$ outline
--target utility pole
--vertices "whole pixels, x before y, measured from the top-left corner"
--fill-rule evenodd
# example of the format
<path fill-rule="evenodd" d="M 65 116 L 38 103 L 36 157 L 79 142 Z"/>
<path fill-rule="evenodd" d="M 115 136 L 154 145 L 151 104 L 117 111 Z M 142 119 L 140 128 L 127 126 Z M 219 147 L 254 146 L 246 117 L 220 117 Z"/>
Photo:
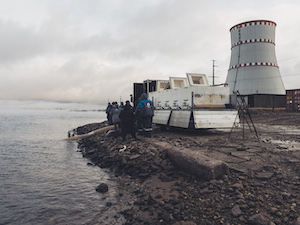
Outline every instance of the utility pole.
<path fill-rule="evenodd" d="M 212 60 L 213 62 L 213 77 L 212 75 L 213 81 L 213 86 L 215 86 L 215 67 L 218 67 L 215 65 L 215 61 L 217 60 Z"/>

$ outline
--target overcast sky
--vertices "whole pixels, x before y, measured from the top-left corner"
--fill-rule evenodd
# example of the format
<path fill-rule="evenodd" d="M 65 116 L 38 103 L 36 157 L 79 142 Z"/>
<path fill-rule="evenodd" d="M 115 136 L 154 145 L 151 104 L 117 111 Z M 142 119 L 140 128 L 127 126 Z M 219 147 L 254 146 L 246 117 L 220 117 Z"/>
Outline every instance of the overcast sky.
<path fill-rule="evenodd" d="M 273 21 L 277 24 L 275 38 L 275 50 L 281 75 L 286 89 L 300 88 L 300 0 L 294 0 L 255 0 L 249 1 L 221 0 L 51 0 L 0 0 L 0 98 L 9 99 L 45 99 L 63 101 L 85 101 L 103 103 L 110 101 L 127 100 L 132 92 L 133 82 L 141 82 L 146 79 L 167 79 L 171 76 L 185 76 L 186 72 L 202 73 L 206 74 L 212 84 L 212 59 L 216 60 L 215 74 L 217 77 L 216 84 L 225 82 L 230 61 L 231 50 L 230 35 L 229 29 L 236 24 L 247 21 L 264 19 Z"/>

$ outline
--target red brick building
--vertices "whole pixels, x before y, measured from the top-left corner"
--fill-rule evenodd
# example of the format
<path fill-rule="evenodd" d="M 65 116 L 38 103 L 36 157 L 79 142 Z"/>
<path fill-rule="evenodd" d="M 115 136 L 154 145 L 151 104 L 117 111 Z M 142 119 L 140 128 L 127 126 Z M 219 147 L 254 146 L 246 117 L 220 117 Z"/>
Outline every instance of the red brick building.
<path fill-rule="evenodd" d="M 287 98 L 286 110 L 291 111 L 300 111 L 300 89 L 295 89 L 291 90 L 286 90 L 286 100 Z"/>

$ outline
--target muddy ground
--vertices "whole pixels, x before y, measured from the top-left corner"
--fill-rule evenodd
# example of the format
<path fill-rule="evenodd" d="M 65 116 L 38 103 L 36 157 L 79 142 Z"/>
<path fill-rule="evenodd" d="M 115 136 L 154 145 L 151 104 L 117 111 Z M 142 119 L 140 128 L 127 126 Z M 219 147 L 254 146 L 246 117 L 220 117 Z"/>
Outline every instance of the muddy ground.
<path fill-rule="evenodd" d="M 191 131 L 183 129 L 173 129 L 165 130 L 155 125 L 152 139 L 139 135 L 137 140 L 128 137 L 127 141 L 123 142 L 121 137 L 107 137 L 103 134 L 98 134 L 79 141 L 79 150 L 96 166 L 108 169 L 119 184 L 119 191 L 116 202 L 108 202 L 106 211 L 115 212 L 110 214 L 112 218 L 100 217 L 90 223 L 105 224 L 105 220 L 112 224 L 224 224 L 228 225 L 245 224 L 300 224 L 300 194 L 300 113 L 281 111 L 252 110 L 250 112 L 257 132 L 257 136 L 249 119 L 240 128 L 198 131 Z M 223 161 L 229 166 L 229 172 L 220 179 L 207 181 L 184 172 L 174 166 L 169 159 L 166 150 L 154 145 L 158 142 L 166 142 L 178 147 L 200 152 L 209 157 Z M 106 125 L 103 123 L 96 123 L 77 128 L 78 134 L 86 133 Z"/>

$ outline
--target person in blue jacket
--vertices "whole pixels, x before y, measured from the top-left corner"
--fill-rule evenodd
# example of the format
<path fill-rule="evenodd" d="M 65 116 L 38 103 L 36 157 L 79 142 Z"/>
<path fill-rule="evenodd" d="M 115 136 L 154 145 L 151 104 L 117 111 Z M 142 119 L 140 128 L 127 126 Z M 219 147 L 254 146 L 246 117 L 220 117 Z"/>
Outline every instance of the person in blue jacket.
<path fill-rule="evenodd" d="M 147 99 L 147 94 L 145 93 L 143 93 L 139 99 L 140 102 L 138 104 L 136 108 L 135 114 L 137 121 L 138 128 L 138 132 L 139 134 L 143 134 L 148 137 L 151 137 L 152 135 L 152 119 L 154 115 L 154 109 L 153 102 Z"/>
<path fill-rule="evenodd" d="M 113 124 L 112 123 L 110 113 L 112 106 L 110 102 L 109 102 L 107 107 L 106 110 L 108 124 L 109 125 Z"/>

